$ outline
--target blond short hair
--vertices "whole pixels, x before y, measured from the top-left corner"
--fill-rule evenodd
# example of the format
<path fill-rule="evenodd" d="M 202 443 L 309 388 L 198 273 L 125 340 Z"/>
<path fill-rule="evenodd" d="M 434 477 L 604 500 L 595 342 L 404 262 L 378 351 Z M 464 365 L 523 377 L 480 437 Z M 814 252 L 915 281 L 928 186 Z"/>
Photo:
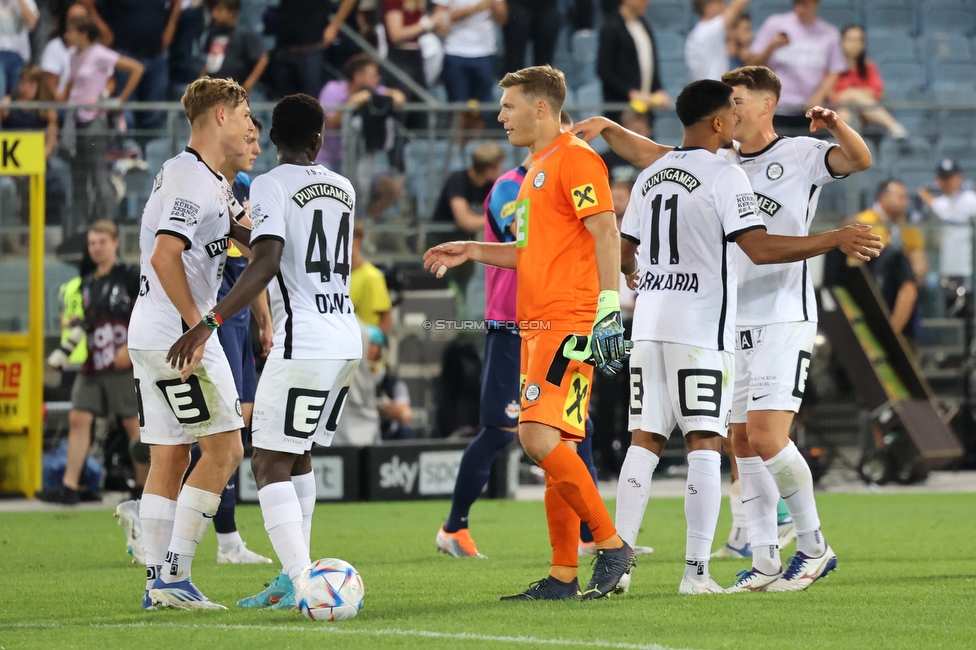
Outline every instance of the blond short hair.
<path fill-rule="evenodd" d="M 537 100 L 542 100 L 546 101 L 552 114 L 558 117 L 566 99 L 567 89 L 564 72 L 547 65 L 530 67 L 506 74 L 499 84 L 501 88 L 506 89 L 519 86 L 524 94 Z"/>
<path fill-rule="evenodd" d="M 94 233 L 106 234 L 110 236 L 114 239 L 118 239 L 119 235 L 117 226 L 112 220 L 102 219 L 93 222 L 89 227 L 88 232 L 89 234 Z"/>
<path fill-rule="evenodd" d="M 189 84 L 181 100 L 187 119 L 191 125 L 213 107 L 221 105 L 233 110 L 240 104 L 248 101 L 247 92 L 235 81 L 228 79 L 216 79 L 208 77 L 203 77 Z"/>
<path fill-rule="evenodd" d="M 476 173 L 482 173 L 489 169 L 503 163 L 506 154 L 496 142 L 486 142 L 473 149 L 471 153 L 472 167 Z"/>

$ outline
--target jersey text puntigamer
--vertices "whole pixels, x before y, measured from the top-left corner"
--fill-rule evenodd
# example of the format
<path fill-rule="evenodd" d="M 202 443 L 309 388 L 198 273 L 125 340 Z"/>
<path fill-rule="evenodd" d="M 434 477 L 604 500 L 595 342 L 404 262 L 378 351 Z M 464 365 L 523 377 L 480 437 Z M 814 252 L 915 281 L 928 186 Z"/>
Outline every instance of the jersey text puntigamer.
<path fill-rule="evenodd" d="M 747 231 L 765 227 L 757 212 L 755 197 L 743 170 L 703 148 L 675 149 L 640 173 L 633 189 L 630 202 L 623 218 L 621 236 L 638 244 L 639 282 L 633 329 L 633 339 L 677 343 L 719 350 L 734 350 L 734 316 L 736 309 L 737 256 L 729 249 L 737 236 Z"/>
<path fill-rule="evenodd" d="M 267 237 L 284 243 L 278 276 L 269 286 L 275 334 L 270 357 L 289 359 L 358 359 L 362 357 L 362 336 L 349 295 L 355 191 L 348 180 L 320 165 L 308 166 L 283 164 L 253 180 L 251 187 L 252 245 Z"/>
<path fill-rule="evenodd" d="M 152 192 L 143 212 L 140 233 L 140 290 L 131 317 L 128 344 L 133 350 L 167 350 L 186 330 L 186 324 L 162 287 L 151 260 L 157 234 L 166 234 L 182 240 L 185 247 L 182 258 L 187 280 L 194 303 L 201 314 L 213 309 L 220 284 L 229 240 L 231 219 L 240 217 L 239 204 L 228 202 L 229 188 L 223 176 L 209 168 L 195 151 L 188 149 L 165 162 L 155 180 Z"/>

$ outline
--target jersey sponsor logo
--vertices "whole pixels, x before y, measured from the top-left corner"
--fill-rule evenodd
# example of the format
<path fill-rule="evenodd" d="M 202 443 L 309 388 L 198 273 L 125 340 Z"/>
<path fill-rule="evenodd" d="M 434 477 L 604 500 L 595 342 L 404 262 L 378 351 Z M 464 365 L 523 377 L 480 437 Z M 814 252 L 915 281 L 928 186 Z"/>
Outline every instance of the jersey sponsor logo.
<path fill-rule="evenodd" d="M 571 189 L 571 197 L 576 211 L 599 206 L 599 204 L 593 184 L 589 183 Z"/>
<path fill-rule="evenodd" d="M 516 237 L 516 243 L 518 249 L 527 246 L 529 233 L 529 201 L 527 197 L 515 203 Z"/>
<path fill-rule="evenodd" d="M 774 217 L 776 214 L 782 207 L 780 203 L 768 196 L 757 192 L 755 196 L 756 203 L 760 212 L 770 217 Z"/>
<path fill-rule="evenodd" d="M 757 203 L 757 198 L 755 194 L 751 192 L 747 193 L 739 194 L 736 195 L 737 208 L 740 219 L 750 216 L 759 214 L 759 209 Z"/>
<path fill-rule="evenodd" d="M 252 231 L 256 229 L 267 217 L 260 204 L 255 204 L 252 208 L 250 213 L 251 227 Z"/>
<path fill-rule="evenodd" d="M 293 387 L 288 392 L 284 425 L 284 432 L 287 437 L 307 439 L 315 433 L 324 411 L 329 392 Z"/>
<path fill-rule="evenodd" d="M 546 178 L 546 174 L 545 170 L 540 170 L 535 176 L 532 183 L 533 187 L 537 190 L 542 188 L 545 182 Z"/>
<path fill-rule="evenodd" d="M 195 375 L 191 375 L 185 383 L 179 378 L 157 381 L 156 385 L 161 392 L 179 422 L 186 425 L 207 422 L 210 418 L 210 413 L 204 397 L 199 378 Z"/>
<path fill-rule="evenodd" d="M 163 171 L 162 167 L 157 174 L 154 179 L 153 187 L 151 191 L 151 194 L 156 192 L 161 186 L 163 181 Z"/>
<path fill-rule="evenodd" d="M 169 220 L 183 222 L 189 227 L 193 227 L 197 225 L 198 221 L 198 215 L 200 211 L 200 205 L 192 201 L 181 198 L 176 198 L 172 207 Z"/>
<path fill-rule="evenodd" d="M 303 208 L 310 202 L 316 199 L 323 198 L 331 198 L 345 205 L 349 210 L 353 210 L 353 199 L 351 195 L 343 189 L 327 183 L 313 183 L 302 188 L 291 197 L 299 208 Z"/>
<path fill-rule="evenodd" d="M 563 421 L 576 428 L 583 428 L 586 417 L 590 383 L 586 376 L 577 371 L 573 373 L 570 383 L 570 388 L 563 406 Z"/>
<path fill-rule="evenodd" d="M 638 291 L 685 291 L 698 293 L 699 289 L 699 279 L 697 273 L 674 273 L 654 274 L 649 272 L 645 272 L 644 276 L 639 280 Z"/>
<path fill-rule="evenodd" d="M 657 172 L 648 178 L 642 187 L 641 193 L 644 197 L 655 186 L 664 182 L 671 182 L 684 187 L 690 194 L 701 185 L 701 181 L 689 172 L 678 168 L 668 167 Z"/>
<path fill-rule="evenodd" d="M 226 236 L 212 241 L 205 245 L 205 249 L 208 255 L 211 259 L 216 258 L 227 251 L 229 243 L 229 238 Z"/>
<path fill-rule="evenodd" d="M 773 162 L 767 167 L 766 174 L 767 178 L 774 181 L 778 179 L 783 176 L 784 170 L 782 165 L 777 162 Z"/>

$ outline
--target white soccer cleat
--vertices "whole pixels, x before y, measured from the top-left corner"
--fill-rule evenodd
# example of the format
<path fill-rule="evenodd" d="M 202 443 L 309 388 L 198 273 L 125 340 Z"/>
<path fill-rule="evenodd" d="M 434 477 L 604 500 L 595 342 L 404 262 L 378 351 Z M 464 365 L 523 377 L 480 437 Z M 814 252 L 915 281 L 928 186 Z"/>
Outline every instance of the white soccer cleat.
<path fill-rule="evenodd" d="M 731 593 L 750 592 L 765 591 L 767 587 L 778 579 L 782 575 L 782 571 L 773 575 L 766 575 L 754 569 L 740 571 L 737 575 L 737 581 L 731 586 L 725 590 L 725 593 Z"/>
<path fill-rule="evenodd" d="M 820 557 L 811 558 L 800 552 L 790 558 L 789 564 L 783 574 L 774 582 L 766 587 L 765 591 L 774 592 L 799 591 L 807 589 L 812 583 L 825 576 L 837 567 L 837 557 L 828 545 L 824 553 Z"/>
<path fill-rule="evenodd" d="M 787 519 L 777 525 L 778 544 L 780 548 L 782 548 L 794 541 L 797 537 L 795 526 L 792 519 Z"/>
<path fill-rule="evenodd" d="M 722 594 L 726 591 L 712 579 L 710 577 L 706 580 L 698 581 L 683 577 L 678 590 L 678 594 L 683 595 Z"/>
<path fill-rule="evenodd" d="M 188 610 L 227 610 L 225 606 L 213 602 L 208 598 L 194 585 L 190 579 L 173 583 L 165 583 L 158 577 L 148 593 L 152 608 L 165 608 L 169 607 Z"/>
<path fill-rule="evenodd" d="M 146 563 L 142 534 L 141 520 L 139 515 L 140 505 L 139 500 L 129 500 L 121 503 L 116 507 L 115 514 L 119 525 L 123 527 L 127 542 L 127 552 L 131 554 L 133 562 L 142 565 Z"/>
<path fill-rule="evenodd" d="M 270 558 L 261 555 L 247 548 L 245 544 L 241 544 L 229 551 L 224 552 L 218 549 L 217 556 L 217 564 L 269 564 L 273 562 Z"/>
<path fill-rule="evenodd" d="M 633 566 L 629 570 L 622 575 L 612 593 L 618 595 L 626 595 L 629 591 L 631 585 Z M 635 553 L 636 555 L 636 548 Z"/>

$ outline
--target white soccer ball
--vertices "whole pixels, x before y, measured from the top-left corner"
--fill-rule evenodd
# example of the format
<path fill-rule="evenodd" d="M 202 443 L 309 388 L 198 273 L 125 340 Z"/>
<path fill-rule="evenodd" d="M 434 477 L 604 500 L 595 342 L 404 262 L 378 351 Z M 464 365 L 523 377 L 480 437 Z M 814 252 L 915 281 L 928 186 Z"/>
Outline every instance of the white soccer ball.
<path fill-rule="evenodd" d="M 364 588 L 361 576 L 355 568 L 341 559 L 328 558 L 317 560 L 307 567 L 296 581 L 296 599 L 300 610 L 307 619 L 322 621 L 340 621 L 354 618 L 362 606 L 364 595 Z"/>

